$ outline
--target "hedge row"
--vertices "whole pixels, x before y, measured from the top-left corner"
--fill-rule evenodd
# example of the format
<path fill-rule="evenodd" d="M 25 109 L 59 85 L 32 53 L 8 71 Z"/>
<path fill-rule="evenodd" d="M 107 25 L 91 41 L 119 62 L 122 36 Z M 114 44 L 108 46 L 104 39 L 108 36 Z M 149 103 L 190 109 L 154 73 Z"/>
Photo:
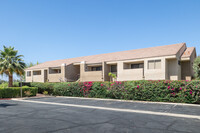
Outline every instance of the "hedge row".
<path fill-rule="evenodd" d="M 40 93 L 43 93 L 45 91 L 52 95 L 63 96 L 87 97 L 102 98 L 122 99 L 133 100 L 151 101 L 168 102 L 191 103 L 198 103 L 200 100 L 200 81 L 129 81 L 125 82 L 84 82 L 76 83 L 78 82 L 70 83 L 31 83 L 31 86 L 36 87 L 38 87 Z"/>
<path fill-rule="evenodd" d="M 0 98 L 16 98 L 21 96 L 21 87 L 9 87 L 5 88 L 0 88 Z M 24 86 L 23 88 L 22 86 L 22 95 L 23 97 L 28 96 L 36 96 L 36 95 L 38 92 L 38 88 L 36 87 L 28 87 Z"/>

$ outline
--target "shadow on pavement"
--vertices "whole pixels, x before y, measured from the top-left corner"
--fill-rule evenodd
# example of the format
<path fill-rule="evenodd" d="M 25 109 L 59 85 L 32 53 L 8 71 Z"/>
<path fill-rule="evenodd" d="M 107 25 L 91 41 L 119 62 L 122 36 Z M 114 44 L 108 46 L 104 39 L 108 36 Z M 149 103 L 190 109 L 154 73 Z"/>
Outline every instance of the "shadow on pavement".
<path fill-rule="evenodd" d="M 0 103 L 0 108 L 5 108 L 9 106 L 17 106 L 17 104 L 12 104 L 2 103 L 1 105 Z"/>

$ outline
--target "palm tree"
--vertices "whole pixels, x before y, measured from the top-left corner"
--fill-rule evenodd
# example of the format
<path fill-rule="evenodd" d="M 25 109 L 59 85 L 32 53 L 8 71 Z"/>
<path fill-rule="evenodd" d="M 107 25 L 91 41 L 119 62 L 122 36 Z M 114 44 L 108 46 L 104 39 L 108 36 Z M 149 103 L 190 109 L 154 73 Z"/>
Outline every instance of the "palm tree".
<path fill-rule="evenodd" d="M 23 55 L 18 55 L 18 51 L 13 49 L 15 48 L 13 47 L 8 47 L 2 46 L 4 47 L 4 51 L 0 50 L 0 73 L 1 75 L 6 74 L 9 78 L 9 83 L 8 87 L 12 87 L 13 85 L 13 73 L 15 73 L 20 76 L 24 74 L 25 71 L 24 70 L 26 66 L 26 65 L 22 59 Z"/>

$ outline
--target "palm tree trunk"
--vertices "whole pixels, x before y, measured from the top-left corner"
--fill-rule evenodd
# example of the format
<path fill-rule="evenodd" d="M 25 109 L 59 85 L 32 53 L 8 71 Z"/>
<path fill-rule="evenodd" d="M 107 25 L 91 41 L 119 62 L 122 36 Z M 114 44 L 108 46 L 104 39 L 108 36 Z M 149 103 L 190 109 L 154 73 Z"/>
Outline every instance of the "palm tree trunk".
<path fill-rule="evenodd" d="M 13 75 L 11 74 L 9 74 L 9 83 L 8 87 L 13 87 Z"/>

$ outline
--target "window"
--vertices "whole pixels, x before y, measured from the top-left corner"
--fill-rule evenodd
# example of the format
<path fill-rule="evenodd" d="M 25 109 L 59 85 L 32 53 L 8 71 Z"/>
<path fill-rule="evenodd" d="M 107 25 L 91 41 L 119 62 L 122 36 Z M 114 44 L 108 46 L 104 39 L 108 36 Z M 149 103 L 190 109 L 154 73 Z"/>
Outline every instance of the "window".
<path fill-rule="evenodd" d="M 111 65 L 111 72 L 117 72 L 117 65 Z"/>
<path fill-rule="evenodd" d="M 148 62 L 148 69 L 161 69 L 161 60 L 151 60 L 149 61 Z"/>
<path fill-rule="evenodd" d="M 148 69 L 154 69 L 154 61 L 148 61 Z"/>
<path fill-rule="evenodd" d="M 27 71 L 27 77 L 30 77 L 31 75 L 31 71 Z"/>
<path fill-rule="evenodd" d="M 161 69 L 161 60 L 155 60 L 155 69 Z"/>
<path fill-rule="evenodd" d="M 140 64 L 131 64 L 131 69 L 143 68 L 144 66 L 144 64 L 142 63 Z"/>
<path fill-rule="evenodd" d="M 41 70 L 39 71 L 33 71 L 33 75 L 41 75 Z"/>
<path fill-rule="evenodd" d="M 101 71 L 102 70 L 102 66 L 98 66 L 100 67 L 92 67 L 91 70 L 94 71 Z"/>
<path fill-rule="evenodd" d="M 50 69 L 49 72 L 49 74 L 56 74 L 61 73 L 61 69 Z"/>

